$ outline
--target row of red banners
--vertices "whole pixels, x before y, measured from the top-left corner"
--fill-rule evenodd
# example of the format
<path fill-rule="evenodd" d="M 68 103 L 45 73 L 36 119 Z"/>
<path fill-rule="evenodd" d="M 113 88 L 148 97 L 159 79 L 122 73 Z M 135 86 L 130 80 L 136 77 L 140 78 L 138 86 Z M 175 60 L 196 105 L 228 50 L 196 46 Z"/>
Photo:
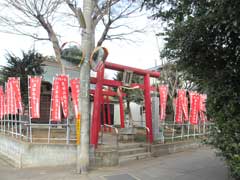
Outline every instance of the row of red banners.
<path fill-rule="evenodd" d="M 67 118 L 69 113 L 68 114 L 68 109 L 69 105 L 68 104 L 69 100 L 68 87 L 68 76 L 64 75 L 60 75 L 56 77 L 53 82 L 52 96 L 51 109 L 51 121 L 61 121 L 61 106 L 62 108 L 64 118 Z M 72 99 L 74 110 L 75 117 L 77 118 L 79 113 L 78 108 L 78 102 L 79 102 L 78 98 L 80 90 L 80 80 L 79 78 L 75 78 L 75 79 L 70 80 L 70 84 L 71 90 Z"/>
<path fill-rule="evenodd" d="M 177 92 L 177 96 L 174 100 L 175 112 L 175 123 L 182 123 L 189 120 L 191 124 L 197 124 L 200 116 L 201 121 L 206 121 L 206 106 L 205 104 L 207 97 L 205 94 L 199 94 L 195 92 L 189 92 L 190 102 L 190 114 L 188 111 L 188 99 L 186 95 L 186 90 L 180 89 Z M 63 113 L 64 118 L 68 118 L 69 96 L 68 83 L 68 79 L 69 79 L 67 75 L 59 75 L 54 78 L 53 83 L 52 89 L 51 112 L 50 121 L 61 121 L 61 108 Z M 15 114 L 22 113 L 22 103 L 20 89 L 20 79 L 15 77 L 11 77 L 6 84 L 5 93 L 2 86 L 0 86 L 0 119 L 6 114 Z M 41 82 L 41 77 L 30 77 L 30 75 L 28 79 L 29 87 L 29 102 L 30 118 L 40 118 L 40 104 Z M 160 98 L 160 120 L 163 121 L 166 119 L 166 112 L 168 92 L 168 85 L 162 85 L 158 87 Z M 78 98 L 80 90 L 80 82 L 79 78 L 70 80 L 71 93 L 73 105 L 74 112 L 76 119 L 78 116 Z"/>
<path fill-rule="evenodd" d="M 190 112 L 189 114 L 188 109 L 189 104 L 188 102 L 187 91 L 183 89 L 178 89 L 177 93 L 177 97 L 175 98 L 173 102 L 175 109 L 175 122 L 178 123 L 182 123 L 189 120 L 191 124 L 198 124 L 199 117 L 202 122 L 207 121 L 206 116 L 206 103 L 207 95 L 205 94 L 200 94 L 195 92 L 189 91 L 190 103 Z M 162 121 L 166 119 L 167 95 L 168 97 L 168 86 L 166 85 L 161 85 L 160 87 L 159 85 L 160 103 L 160 120 Z"/>
<path fill-rule="evenodd" d="M 4 88 L 0 85 L 0 118 L 3 119 L 4 115 L 11 114 L 21 114 L 23 111 L 21 96 L 20 87 L 20 78 L 10 77 L 6 84 L 5 93 Z M 68 106 L 69 99 L 68 80 L 68 76 L 64 75 L 58 75 L 53 82 L 52 94 L 51 107 L 51 114 L 50 121 L 61 121 L 61 107 L 63 114 L 64 118 L 68 118 L 68 110 L 69 104 Z M 42 77 L 34 77 L 28 76 L 29 98 L 29 106 L 30 118 L 40 118 L 40 101 L 41 85 Z M 78 78 L 70 80 L 70 84 L 72 97 L 75 116 L 77 119 L 78 113 L 78 95 L 80 91 L 80 80 Z"/>
<path fill-rule="evenodd" d="M 10 77 L 6 83 L 5 94 L 2 86 L 0 86 L 0 118 L 2 119 L 5 114 L 22 114 L 23 111 L 22 102 L 20 88 L 20 78 L 14 77 Z"/>
<path fill-rule="evenodd" d="M 51 109 L 51 121 L 61 121 L 61 107 L 62 107 L 64 119 L 68 117 L 68 109 L 69 105 L 68 104 L 69 100 L 68 89 L 68 76 L 64 75 L 60 75 L 56 77 L 53 82 L 52 96 Z M 71 90 L 72 99 L 74 110 L 75 117 L 77 118 L 79 113 L 78 112 L 78 98 L 80 90 L 80 80 L 81 79 L 78 78 L 70 80 L 70 84 Z"/>

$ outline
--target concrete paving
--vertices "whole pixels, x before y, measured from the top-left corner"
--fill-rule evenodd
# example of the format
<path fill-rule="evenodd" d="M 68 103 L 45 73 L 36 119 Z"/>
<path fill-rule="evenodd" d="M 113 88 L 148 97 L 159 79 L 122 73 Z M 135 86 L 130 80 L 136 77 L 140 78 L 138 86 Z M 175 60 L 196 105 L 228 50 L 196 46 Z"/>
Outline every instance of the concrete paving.
<path fill-rule="evenodd" d="M 226 166 L 224 162 L 219 158 L 215 156 L 215 151 L 208 147 L 203 147 L 196 150 L 190 150 L 183 152 L 156 158 L 137 160 L 129 162 L 126 162 L 116 167 L 105 168 L 101 168 L 92 170 L 86 175 L 82 175 L 76 174 L 75 167 L 73 166 L 60 167 L 48 168 L 35 168 L 19 169 L 11 167 L 4 162 L 0 160 L 0 179 L 3 180 L 226 180 L 230 179 L 228 171 Z"/>

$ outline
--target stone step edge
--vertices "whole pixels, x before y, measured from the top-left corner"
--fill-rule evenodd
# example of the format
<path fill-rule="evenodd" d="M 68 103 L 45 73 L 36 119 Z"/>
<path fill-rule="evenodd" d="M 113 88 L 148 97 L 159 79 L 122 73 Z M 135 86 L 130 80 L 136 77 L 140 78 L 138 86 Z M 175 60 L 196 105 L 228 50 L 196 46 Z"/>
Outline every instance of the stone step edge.
<path fill-rule="evenodd" d="M 150 153 L 146 152 L 145 153 L 141 153 L 130 155 L 124 156 L 120 156 L 119 161 L 119 163 L 132 160 L 136 159 L 136 160 L 150 157 Z"/>

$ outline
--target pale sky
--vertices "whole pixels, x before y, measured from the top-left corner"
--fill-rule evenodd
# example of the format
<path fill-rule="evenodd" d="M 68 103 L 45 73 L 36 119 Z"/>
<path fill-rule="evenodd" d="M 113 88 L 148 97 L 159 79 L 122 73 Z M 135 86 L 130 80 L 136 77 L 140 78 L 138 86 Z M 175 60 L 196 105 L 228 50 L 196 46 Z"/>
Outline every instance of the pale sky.
<path fill-rule="evenodd" d="M 145 69 L 153 67 L 155 63 L 160 64 L 159 59 L 159 54 L 158 43 L 161 50 L 164 44 L 162 39 L 158 39 L 158 42 L 157 42 L 154 31 L 157 31 L 162 28 L 158 28 L 152 23 L 154 23 L 145 16 L 143 16 L 129 22 L 130 23 L 134 22 L 135 27 L 145 27 L 147 24 L 146 32 L 141 34 L 136 35 L 134 34 L 128 37 L 138 42 L 136 43 L 132 43 L 124 41 L 108 41 L 104 42 L 103 46 L 109 50 L 109 55 L 106 61 L 117 63 L 124 65 Z M 21 51 L 27 51 L 35 47 L 36 50 L 44 55 L 53 55 L 53 51 L 50 42 L 45 41 L 37 42 L 30 38 L 22 36 L 2 33 L 0 33 L 0 41 L 1 39 L 0 48 L 0 65 L 5 65 L 6 61 L 4 56 L 7 52 L 11 52 L 17 55 L 21 55 Z M 62 32 L 60 33 L 64 35 L 61 40 L 62 42 L 69 41 L 80 41 L 79 33 L 75 30 L 70 33 L 68 28 L 61 28 Z M 96 35 L 99 34 L 97 30 Z"/>

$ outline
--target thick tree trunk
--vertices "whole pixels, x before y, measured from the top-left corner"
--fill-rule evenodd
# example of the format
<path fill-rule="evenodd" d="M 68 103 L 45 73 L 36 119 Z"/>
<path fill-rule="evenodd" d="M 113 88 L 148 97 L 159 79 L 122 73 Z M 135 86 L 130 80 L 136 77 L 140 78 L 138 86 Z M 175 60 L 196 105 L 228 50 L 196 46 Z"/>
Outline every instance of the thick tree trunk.
<path fill-rule="evenodd" d="M 62 74 L 65 74 L 65 69 L 64 65 L 61 60 L 61 48 L 59 42 L 59 41 L 56 34 L 53 29 L 52 25 L 45 19 L 44 18 L 42 15 L 38 15 L 37 18 L 40 23 L 47 32 L 48 34 L 48 36 L 52 44 L 53 49 L 56 57 L 56 61 L 61 65 Z"/>
<path fill-rule="evenodd" d="M 77 150 L 77 172 L 80 173 L 86 173 L 88 169 L 89 165 L 89 150 L 90 148 L 89 143 L 90 115 L 90 100 L 89 96 L 90 76 L 90 70 L 89 61 L 90 55 L 94 47 L 94 40 L 95 42 L 94 36 L 94 32 L 95 28 L 93 26 L 92 19 L 91 14 L 92 16 L 93 6 L 93 0 L 84 0 L 83 3 L 83 12 L 86 24 L 86 29 L 83 29 L 82 34 L 82 41 L 81 43 L 83 47 L 84 52 L 86 53 L 86 57 L 81 67 L 80 74 L 80 95 L 79 104 L 81 119 L 81 130 L 80 145 L 78 145 Z"/>

